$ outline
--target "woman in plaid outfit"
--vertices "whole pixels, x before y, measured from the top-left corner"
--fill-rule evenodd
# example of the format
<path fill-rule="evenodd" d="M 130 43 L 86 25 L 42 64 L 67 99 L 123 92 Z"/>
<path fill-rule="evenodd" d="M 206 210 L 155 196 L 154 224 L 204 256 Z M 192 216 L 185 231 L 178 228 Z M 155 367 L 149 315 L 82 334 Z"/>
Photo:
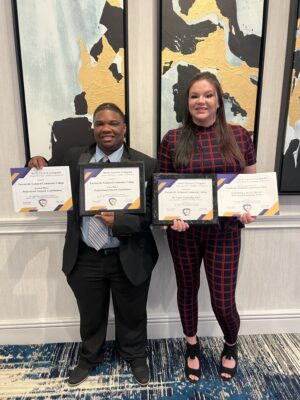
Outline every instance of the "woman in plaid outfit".
<path fill-rule="evenodd" d="M 173 225 L 167 231 L 168 241 L 175 268 L 177 287 L 177 301 L 182 324 L 187 343 L 185 362 L 185 371 L 188 381 L 197 382 L 201 375 L 200 346 L 197 334 L 198 310 L 198 293 L 200 285 L 200 266 L 203 259 L 210 292 L 212 308 L 224 335 L 224 348 L 221 355 L 220 366 L 220 376 L 224 379 L 230 379 L 234 376 L 237 366 L 237 340 L 240 323 L 239 315 L 236 308 L 235 295 L 241 239 L 241 226 L 256 220 L 247 212 L 239 218 L 221 218 L 218 225 L 190 225 L 182 220 L 174 220 Z M 207 71 L 195 75 L 188 86 L 184 120 L 182 128 L 169 131 L 164 137 L 161 144 L 159 154 L 160 172 L 165 173 L 256 173 L 256 160 L 254 148 L 250 135 L 242 126 L 226 124 L 222 89 L 215 75 Z"/>

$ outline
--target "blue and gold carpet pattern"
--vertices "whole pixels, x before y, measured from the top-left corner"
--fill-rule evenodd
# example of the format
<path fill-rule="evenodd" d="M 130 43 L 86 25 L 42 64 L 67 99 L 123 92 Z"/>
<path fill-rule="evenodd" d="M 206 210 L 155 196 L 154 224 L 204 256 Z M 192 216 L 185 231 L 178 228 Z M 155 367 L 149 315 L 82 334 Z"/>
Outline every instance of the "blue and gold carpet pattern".
<path fill-rule="evenodd" d="M 184 376 L 184 359 L 185 343 L 183 338 L 175 339 L 149 340 L 149 357 L 151 380 L 148 386 L 140 387 L 133 378 L 128 364 L 119 357 L 113 341 L 107 342 L 104 360 L 80 386 L 71 388 L 66 383 L 69 369 L 76 365 L 78 358 L 79 343 L 63 343 L 36 345 L 10 345 L 0 346 L 0 399 L 17 399 L 21 400 L 34 399 L 42 400 L 46 399 L 111 400 L 168 400 L 172 399 L 185 400 L 257 400 L 262 399 L 295 400 L 300 399 L 300 334 L 281 334 L 279 335 L 263 335 L 239 336 L 239 368 L 236 376 L 231 382 L 223 382 L 218 375 L 219 358 L 223 346 L 221 338 L 200 338 L 203 353 L 202 362 L 203 375 L 198 384 L 189 383 Z"/>

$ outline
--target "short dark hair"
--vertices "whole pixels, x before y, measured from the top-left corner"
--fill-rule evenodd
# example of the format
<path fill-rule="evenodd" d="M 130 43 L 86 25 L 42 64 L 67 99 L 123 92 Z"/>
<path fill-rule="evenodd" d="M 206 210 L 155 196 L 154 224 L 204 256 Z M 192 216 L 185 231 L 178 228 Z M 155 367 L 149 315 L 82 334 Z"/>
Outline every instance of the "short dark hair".
<path fill-rule="evenodd" d="M 117 105 L 113 103 L 110 103 L 106 102 L 108 103 L 103 103 L 97 106 L 93 114 L 93 120 L 95 117 L 96 113 L 102 110 L 109 110 L 118 113 L 122 118 L 125 123 L 125 119 L 126 121 L 125 115 L 122 111 Z"/>

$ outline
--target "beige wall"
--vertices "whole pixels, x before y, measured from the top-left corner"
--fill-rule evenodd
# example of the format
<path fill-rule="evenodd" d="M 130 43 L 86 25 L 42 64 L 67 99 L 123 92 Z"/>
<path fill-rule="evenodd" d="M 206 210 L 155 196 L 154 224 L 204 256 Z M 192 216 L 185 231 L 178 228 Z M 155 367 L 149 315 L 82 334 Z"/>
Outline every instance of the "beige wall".
<path fill-rule="evenodd" d="M 62 248 L 65 229 L 65 217 L 49 216 L 16 215 L 12 208 L 9 175 L 9 166 L 23 166 L 25 161 L 11 13 L 10 0 L 0 0 L 0 7 L 0 100 L 1 136 L 2 153 L 0 191 L 1 204 L 0 213 L 0 343 L 49 341 L 78 339 L 78 316 L 75 301 L 60 270 Z M 244 231 L 238 292 L 238 302 L 242 317 L 242 333 L 282 332 L 299 330 L 300 313 L 299 296 L 299 268 L 300 252 L 299 239 L 300 217 L 300 196 L 281 196 L 282 214 L 279 218 L 262 219 Z M 157 37 L 156 0 L 129 0 L 129 78 L 131 146 L 151 155 L 156 154 L 156 97 Z M 268 28 L 260 126 L 258 141 L 258 171 L 272 171 L 274 167 L 284 61 L 289 1 L 272 0 L 269 7 Z M 176 290 L 172 266 L 164 232 L 155 229 L 155 235 L 160 252 L 160 259 L 154 272 L 149 299 L 149 337 L 180 336 L 181 332 L 176 303 Z M 205 278 L 202 274 L 202 289 L 200 297 L 199 334 L 221 334 L 212 315 Z M 111 324 L 109 338 L 113 327 Z"/>

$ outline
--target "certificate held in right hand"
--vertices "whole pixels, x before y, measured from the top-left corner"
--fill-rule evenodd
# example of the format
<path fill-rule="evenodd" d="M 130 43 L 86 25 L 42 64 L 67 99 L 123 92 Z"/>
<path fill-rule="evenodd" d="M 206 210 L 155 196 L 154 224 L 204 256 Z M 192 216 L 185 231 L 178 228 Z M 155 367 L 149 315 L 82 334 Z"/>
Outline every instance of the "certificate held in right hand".
<path fill-rule="evenodd" d="M 279 215 L 279 205 L 276 174 L 275 172 L 266 172 L 268 173 L 244 174 L 218 174 L 217 178 L 218 180 L 218 215 L 226 217 L 237 216 L 241 219 L 245 213 L 250 214 L 253 216 L 270 216 Z"/>
<path fill-rule="evenodd" d="M 255 220 L 250 214 L 245 212 L 238 221 L 237 217 L 220 218 L 220 225 L 189 225 L 184 221 L 174 221 L 173 226 L 167 230 L 168 241 L 174 264 L 178 289 L 177 297 L 180 316 L 186 340 L 185 373 L 188 380 L 192 382 L 199 381 L 201 374 L 201 353 L 199 340 L 197 336 L 198 308 L 198 292 L 200 285 L 200 266 L 203 260 L 210 292 L 213 310 L 224 335 L 224 348 L 221 355 L 219 372 L 222 379 L 230 379 L 234 376 L 237 366 L 237 342 L 240 320 L 235 301 L 235 295 L 241 240 L 240 225 Z M 184 119 L 182 127 L 167 132 L 162 141 L 159 153 L 160 172 L 165 173 L 190 174 L 236 174 L 256 172 L 256 160 L 254 148 L 250 135 L 242 126 L 226 124 L 222 87 L 215 75 L 207 71 L 194 75 L 189 84 L 186 95 Z"/>

